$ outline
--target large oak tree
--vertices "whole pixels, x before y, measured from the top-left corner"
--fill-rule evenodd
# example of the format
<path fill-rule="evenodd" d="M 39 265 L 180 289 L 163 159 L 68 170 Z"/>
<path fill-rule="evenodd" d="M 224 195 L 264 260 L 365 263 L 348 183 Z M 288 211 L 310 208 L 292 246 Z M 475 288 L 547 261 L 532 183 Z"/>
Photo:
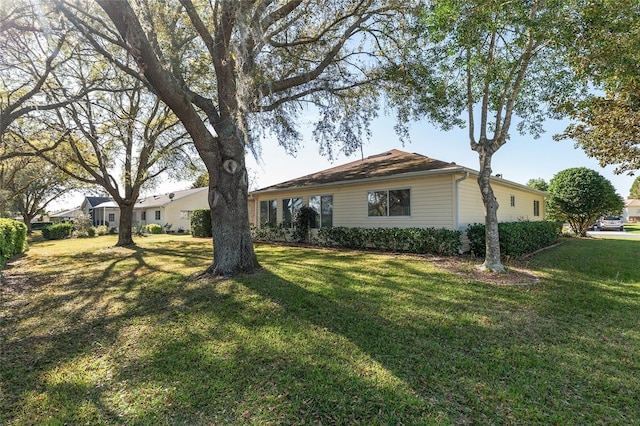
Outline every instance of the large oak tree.
<path fill-rule="evenodd" d="M 78 2 L 58 0 L 57 4 L 66 15 L 109 60 L 116 60 L 104 46 L 108 44 L 122 46 L 134 59 L 138 67 L 123 67 L 143 80 L 174 112 L 189 133 L 209 173 L 209 202 L 212 213 L 214 252 L 210 273 L 225 276 L 254 271 L 257 266 L 250 233 L 247 205 L 247 173 L 244 154 L 247 150 L 260 151 L 256 142 L 265 131 L 275 134 L 280 144 L 293 153 L 301 138 L 295 122 L 306 103 L 319 112 L 314 134 L 325 153 L 331 155 L 335 146 L 349 152 L 359 146 L 376 111 L 375 92 L 371 86 L 373 70 L 384 57 L 379 50 L 382 41 L 395 33 L 390 27 L 397 21 L 392 17 L 393 1 L 345 0 L 328 1 L 309 0 L 271 1 L 215 0 L 137 1 L 97 0 L 109 18 L 86 12 L 86 6 Z M 368 103 L 358 101 L 369 97 Z"/>

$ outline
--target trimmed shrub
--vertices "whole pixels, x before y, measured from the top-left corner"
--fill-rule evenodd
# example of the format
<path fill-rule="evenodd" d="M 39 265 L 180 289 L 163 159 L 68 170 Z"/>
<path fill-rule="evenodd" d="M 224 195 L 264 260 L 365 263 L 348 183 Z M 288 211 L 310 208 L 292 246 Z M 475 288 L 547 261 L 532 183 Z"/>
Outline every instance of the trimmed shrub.
<path fill-rule="evenodd" d="M 455 230 L 428 228 L 377 228 L 371 229 L 363 228 L 333 227 L 331 228 L 321 228 L 317 234 L 321 245 L 354 249 L 364 249 L 371 248 L 384 251 L 406 252 L 420 254 L 456 255 L 462 247 L 461 238 L 462 232 Z"/>
<path fill-rule="evenodd" d="M 551 221 L 521 221 L 519 222 L 511 222 L 499 223 L 498 227 L 500 239 L 500 245 L 501 255 L 505 257 L 520 257 L 556 243 L 562 234 L 562 223 Z M 467 229 L 467 234 L 470 244 L 470 252 L 476 256 L 485 257 L 485 224 L 472 224 Z"/>
<path fill-rule="evenodd" d="M 0 218 L 0 271 L 8 259 L 25 251 L 26 246 L 27 228 L 24 223 L 10 219 L 6 219 Z"/>
<path fill-rule="evenodd" d="M 73 229 L 73 224 L 69 223 L 59 223 L 46 227 L 42 229 L 42 234 L 45 239 L 50 240 L 54 240 L 63 239 L 71 236 Z"/>
<path fill-rule="evenodd" d="M 151 224 L 147 224 L 146 227 L 147 232 L 148 232 L 151 234 L 161 234 L 163 229 L 163 227 L 162 226 L 158 224 L 153 223 Z"/>
<path fill-rule="evenodd" d="M 99 236 L 103 236 L 108 234 L 109 232 L 109 228 L 105 225 L 100 225 L 96 228 L 95 229 L 95 233 Z"/>
<path fill-rule="evenodd" d="M 210 209 L 197 209 L 192 212 L 190 223 L 191 235 L 194 237 L 212 237 L 211 213 Z"/>

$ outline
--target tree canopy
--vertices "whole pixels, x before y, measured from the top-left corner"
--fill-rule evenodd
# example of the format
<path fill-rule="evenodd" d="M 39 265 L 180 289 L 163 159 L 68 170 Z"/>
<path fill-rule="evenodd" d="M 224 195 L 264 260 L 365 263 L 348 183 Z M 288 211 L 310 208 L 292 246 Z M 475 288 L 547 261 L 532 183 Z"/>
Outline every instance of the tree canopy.
<path fill-rule="evenodd" d="M 585 236 L 587 231 L 596 221 L 599 217 L 610 214 L 619 215 L 624 205 L 623 200 L 616 192 L 611 182 L 595 171 L 584 167 L 577 167 L 564 170 L 556 174 L 549 182 L 547 211 L 549 218 L 569 223 L 576 235 Z"/>

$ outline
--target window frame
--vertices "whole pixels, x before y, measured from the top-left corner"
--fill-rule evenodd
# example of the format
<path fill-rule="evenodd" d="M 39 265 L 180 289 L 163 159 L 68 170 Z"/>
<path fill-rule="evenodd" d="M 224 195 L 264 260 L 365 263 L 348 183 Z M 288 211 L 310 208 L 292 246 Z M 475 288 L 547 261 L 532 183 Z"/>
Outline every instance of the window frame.
<path fill-rule="evenodd" d="M 411 187 L 404 187 L 402 188 L 393 188 L 381 190 L 368 190 L 366 195 L 367 207 L 367 218 L 407 218 L 411 217 L 411 207 L 412 191 Z M 385 214 L 377 214 L 371 215 L 372 211 L 377 211 L 382 213 L 379 208 L 372 208 L 371 200 L 373 194 L 384 194 L 384 197 L 379 197 L 385 205 Z M 398 204 L 394 205 L 393 201 L 394 199 L 392 195 L 393 192 L 407 192 L 408 205 Z M 400 208 L 403 212 L 406 211 L 406 214 L 392 214 L 395 209 Z"/>
<path fill-rule="evenodd" d="M 333 227 L 333 213 L 334 211 L 333 194 L 327 194 L 323 195 L 315 195 L 309 196 L 307 206 L 316 212 L 316 216 L 311 223 L 310 229 L 320 229 L 324 227 Z M 312 199 L 318 199 L 319 203 L 318 208 L 312 205 Z"/>
<path fill-rule="evenodd" d="M 269 224 L 269 226 L 277 226 L 277 213 L 278 199 L 271 199 L 269 200 L 261 200 L 259 206 L 260 210 L 259 213 L 259 217 L 260 227 L 265 226 L 263 225 Z M 263 219 L 263 203 L 266 203 L 267 210 L 266 211 L 267 219 L 265 222 Z M 273 217 L 271 216 L 273 212 Z"/>
<path fill-rule="evenodd" d="M 514 195 L 510 195 L 510 207 L 515 207 L 516 200 L 516 196 Z"/>
<path fill-rule="evenodd" d="M 533 200 L 533 216 L 536 217 L 540 217 L 540 201 L 538 200 Z"/>
<path fill-rule="evenodd" d="M 302 197 L 291 197 L 287 198 L 282 198 L 282 221 L 283 227 L 288 228 L 292 228 L 295 215 L 300 209 L 303 205 L 303 201 Z M 293 200 L 298 200 L 294 205 Z M 289 200 L 287 204 L 285 204 L 285 200 Z"/>
<path fill-rule="evenodd" d="M 161 220 L 161 210 L 155 210 L 155 220 Z"/>
<path fill-rule="evenodd" d="M 116 217 L 115 213 L 108 213 L 108 221 L 111 222 L 115 222 L 116 218 L 115 215 Z"/>

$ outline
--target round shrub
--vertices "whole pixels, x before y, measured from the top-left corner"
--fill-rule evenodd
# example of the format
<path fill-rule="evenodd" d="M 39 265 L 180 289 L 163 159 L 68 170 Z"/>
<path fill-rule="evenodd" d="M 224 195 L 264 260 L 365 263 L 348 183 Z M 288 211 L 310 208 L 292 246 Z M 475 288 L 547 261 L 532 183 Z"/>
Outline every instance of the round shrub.
<path fill-rule="evenodd" d="M 151 233 L 152 234 L 161 234 L 163 229 L 161 225 L 157 224 L 149 224 L 147 225 L 146 226 L 147 232 Z"/>

